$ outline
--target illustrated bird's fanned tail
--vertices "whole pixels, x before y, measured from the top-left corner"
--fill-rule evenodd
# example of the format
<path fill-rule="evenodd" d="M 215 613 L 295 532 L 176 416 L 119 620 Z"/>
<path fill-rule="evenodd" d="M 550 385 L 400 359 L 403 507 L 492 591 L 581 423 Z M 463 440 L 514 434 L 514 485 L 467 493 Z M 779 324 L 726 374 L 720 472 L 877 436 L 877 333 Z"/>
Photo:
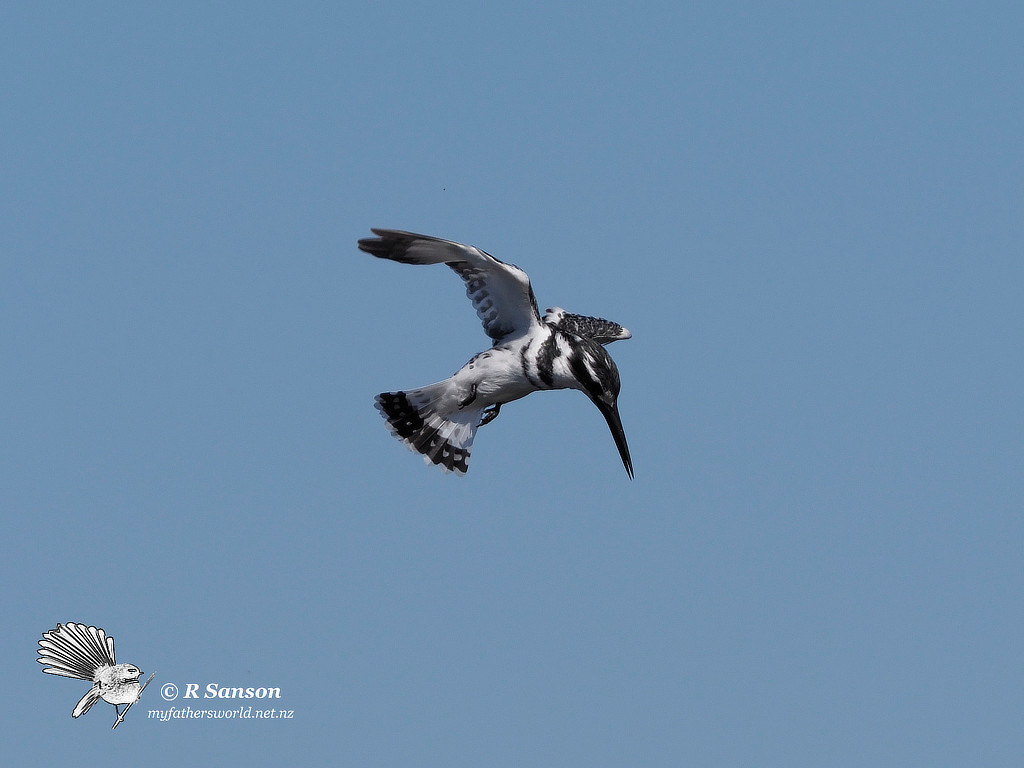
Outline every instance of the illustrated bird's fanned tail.
<path fill-rule="evenodd" d="M 101 694 L 99 685 L 94 685 L 77 704 L 72 713 L 72 718 L 77 718 L 87 713 L 94 704 L 101 700 Z"/>
<path fill-rule="evenodd" d="M 45 632 L 39 642 L 39 653 L 38 662 L 47 665 L 42 671 L 45 673 L 92 681 L 98 669 L 103 666 L 115 664 L 113 638 L 107 637 L 103 629 L 72 622 L 65 624 L 58 624 L 55 629 Z M 78 705 L 83 706 L 85 699 Z M 89 703 L 83 711 L 88 710 Z"/>
<path fill-rule="evenodd" d="M 376 406 L 386 420 L 389 430 L 411 450 L 422 454 L 426 463 L 433 463 L 445 471 L 463 475 L 467 472 L 471 446 L 484 408 L 467 408 L 451 411 L 439 406 L 448 384 L 441 382 L 423 388 L 406 391 L 382 393 L 376 397 Z"/>

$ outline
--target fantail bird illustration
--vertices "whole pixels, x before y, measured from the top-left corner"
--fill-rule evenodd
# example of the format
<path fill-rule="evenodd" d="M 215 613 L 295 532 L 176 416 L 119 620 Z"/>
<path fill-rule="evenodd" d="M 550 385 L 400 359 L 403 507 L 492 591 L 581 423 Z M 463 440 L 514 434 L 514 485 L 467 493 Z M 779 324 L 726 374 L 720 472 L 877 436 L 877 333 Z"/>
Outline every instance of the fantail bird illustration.
<path fill-rule="evenodd" d="M 101 699 L 115 706 L 119 722 L 123 715 L 119 705 L 130 705 L 138 699 L 142 688 L 139 682 L 141 670 L 133 664 L 117 664 L 115 659 L 113 638 L 107 636 L 103 629 L 74 622 L 63 624 L 58 623 L 56 628 L 43 634 L 39 644 L 39 662 L 48 665 L 42 672 L 92 682 L 92 687 L 81 699 L 72 711 L 72 717 L 77 718 L 85 713 Z"/>

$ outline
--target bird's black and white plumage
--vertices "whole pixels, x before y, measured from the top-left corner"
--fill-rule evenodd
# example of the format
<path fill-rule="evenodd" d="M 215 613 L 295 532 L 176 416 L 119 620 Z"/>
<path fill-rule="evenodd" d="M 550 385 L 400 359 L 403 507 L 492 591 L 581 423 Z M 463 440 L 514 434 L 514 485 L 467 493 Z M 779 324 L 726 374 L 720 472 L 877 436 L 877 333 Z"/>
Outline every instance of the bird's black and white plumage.
<path fill-rule="evenodd" d="M 141 690 L 139 679 L 142 671 L 133 664 L 116 664 L 113 638 L 107 636 L 103 629 L 79 623 L 70 622 L 65 624 L 57 624 L 56 628 L 43 634 L 39 644 L 39 662 L 47 666 L 41 671 L 50 674 L 93 682 L 92 687 L 77 704 L 72 713 L 72 717 L 76 718 L 84 714 L 101 699 L 115 706 L 115 710 L 120 717 L 120 705 L 130 705 L 139 697 Z"/>
<path fill-rule="evenodd" d="M 478 248 L 443 239 L 396 230 L 371 229 L 377 237 L 359 240 L 358 248 L 377 257 L 408 264 L 445 264 L 458 274 L 493 346 L 478 354 L 450 378 L 415 390 L 382 393 L 376 397 L 376 406 L 386 420 L 390 431 L 411 449 L 444 470 L 461 474 L 467 471 L 470 452 L 477 429 L 495 418 L 502 405 L 540 390 L 572 388 L 584 392 L 604 415 L 627 473 L 633 477 L 632 463 L 617 407 L 620 384 L 617 368 L 602 345 L 632 336 L 627 329 L 611 321 L 568 313 L 556 306 L 541 317 L 528 275 L 518 267 L 500 261 Z"/>
<path fill-rule="evenodd" d="M 542 319 L 547 324 L 561 331 L 586 337 L 593 341 L 606 345 L 617 340 L 631 339 L 631 333 L 619 324 L 602 318 L 597 318 L 568 313 L 560 307 L 548 308 Z"/>

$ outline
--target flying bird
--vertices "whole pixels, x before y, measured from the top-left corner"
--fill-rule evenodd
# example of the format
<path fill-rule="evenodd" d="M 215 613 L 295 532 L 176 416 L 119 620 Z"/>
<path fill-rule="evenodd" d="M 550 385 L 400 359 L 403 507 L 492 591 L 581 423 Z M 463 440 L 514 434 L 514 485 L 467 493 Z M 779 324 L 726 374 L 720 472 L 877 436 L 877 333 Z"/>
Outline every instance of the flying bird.
<path fill-rule="evenodd" d="M 584 392 L 603 414 L 629 478 L 633 477 L 632 463 L 617 406 L 620 384 L 617 367 L 602 346 L 631 336 L 630 332 L 613 321 L 569 313 L 556 306 L 541 316 L 528 275 L 520 268 L 500 261 L 478 248 L 439 238 L 397 230 L 373 229 L 377 237 L 358 240 L 358 249 L 377 257 L 408 264 L 446 264 L 465 282 L 467 294 L 493 346 L 477 354 L 450 378 L 418 389 L 380 393 L 375 401 L 392 434 L 408 447 L 445 471 L 465 475 L 476 430 L 496 418 L 502 405 L 536 391 L 571 388 Z"/>
<path fill-rule="evenodd" d="M 66 624 L 57 624 L 56 628 L 43 634 L 39 644 L 39 662 L 48 665 L 41 671 L 50 674 L 89 681 L 94 684 L 73 709 L 72 717 L 77 718 L 86 713 L 98 701 L 103 700 L 115 706 L 118 719 L 115 724 L 124 716 L 119 705 L 132 705 L 141 694 L 142 687 L 139 682 L 141 670 L 133 664 L 116 663 L 114 655 L 114 642 L 112 637 L 108 637 L 103 629 L 79 623 L 70 622 Z"/>

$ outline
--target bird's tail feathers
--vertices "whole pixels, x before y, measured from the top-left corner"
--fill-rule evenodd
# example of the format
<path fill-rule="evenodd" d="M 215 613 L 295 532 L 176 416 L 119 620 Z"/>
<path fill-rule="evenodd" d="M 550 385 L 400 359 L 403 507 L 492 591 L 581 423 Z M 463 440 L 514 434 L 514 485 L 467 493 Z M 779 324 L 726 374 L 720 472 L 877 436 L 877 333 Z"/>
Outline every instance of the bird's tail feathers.
<path fill-rule="evenodd" d="M 114 664 L 114 643 L 112 638 L 107 637 L 103 629 L 71 622 L 66 624 L 57 624 L 56 628 L 45 633 L 39 643 L 39 656 L 37 661 L 48 666 L 42 670 L 45 673 L 92 681 L 99 667 Z M 83 706 L 85 699 L 78 705 Z"/>
<path fill-rule="evenodd" d="M 94 685 L 77 704 L 72 713 L 72 718 L 77 718 L 86 713 L 96 703 L 101 700 L 101 693 L 98 685 Z"/>
<path fill-rule="evenodd" d="M 453 408 L 444 404 L 451 402 L 450 383 L 446 381 L 413 390 L 385 393 L 376 396 L 376 406 L 387 422 L 388 429 L 411 450 L 422 454 L 426 463 L 438 465 L 443 471 L 464 475 L 468 470 L 470 451 L 483 411 L 483 407 Z"/>

